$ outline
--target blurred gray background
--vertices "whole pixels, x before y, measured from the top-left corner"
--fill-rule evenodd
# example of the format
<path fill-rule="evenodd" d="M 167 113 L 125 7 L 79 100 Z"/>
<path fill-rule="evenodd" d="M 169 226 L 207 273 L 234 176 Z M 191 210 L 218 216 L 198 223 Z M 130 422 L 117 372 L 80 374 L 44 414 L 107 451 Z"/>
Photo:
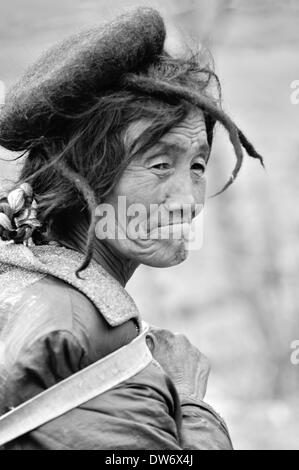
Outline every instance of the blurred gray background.
<path fill-rule="evenodd" d="M 263 171 L 256 162 L 247 159 L 239 179 L 227 193 L 207 203 L 204 246 L 201 251 L 192 252 L 187 262 L 176 268 L 160 270 L 141 267 L 128 286 L 146 321 L 184 333 L 210 358 L 213 366 L 207 399 L 227 420 L 236 449 L 299 449 L 299 367 L 291 364 L 291 343 L 299 338 L 299 247 L 298 188 L 299 160 L 299 107 L 291 104 L 291 83 L 299 77 L 299 1 L 268 0 L 157 0 L 145 1 L 110 0 L 0 0 L 0 91 L 8 87 L 41 52 L 57 40 L 74 31 L 110 18 L 124 8 L 134 5 L 156 6 L 164 14 L 169 26 L 168 44 L 170 49 L 182 48 L 182 44 L 205 43 L 213 53 L 223 88 L 224 106 L 265 157 L 267 172 Z M 219 129 L 209 172 L 209 194 L 219 189 L 229 176 L 233 163 L 232 151 L 224 132 Z M 3 186 L 18 173 L 16 164 L 0 162 L 0 172 Z M 0 149 L 0 157 L 11 158 L 15 156 Z"/>

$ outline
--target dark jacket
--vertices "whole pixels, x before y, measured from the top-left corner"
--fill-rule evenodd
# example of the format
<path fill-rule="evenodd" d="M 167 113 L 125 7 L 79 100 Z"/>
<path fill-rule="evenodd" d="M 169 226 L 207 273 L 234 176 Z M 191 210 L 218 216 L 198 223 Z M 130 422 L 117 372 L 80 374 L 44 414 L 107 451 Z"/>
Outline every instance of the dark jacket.
<path fill-rule="evenodd" d="M 95 263 L 84 274 L 86 281 L 79 281 L 74 275 L 74 267 L 82 261 L 80 254 L 59 247 L 34 247 L 30 249 L 23 246 L 10 245 L 0 248 L 0 345 L 0 415 L 131 341 L 137 334 L 136 324 L 140 324 L 139 313 L 124 289 Z M 129 450 L 231 449 L 231 442 L 224 422 L 210 407 L 202 402 L 186 401 L 180 403 L 175 387 L 160 365 L 155 360 L 139 374 L 105 393 L 6 446 L 7 449 L 82 449 Z"/>

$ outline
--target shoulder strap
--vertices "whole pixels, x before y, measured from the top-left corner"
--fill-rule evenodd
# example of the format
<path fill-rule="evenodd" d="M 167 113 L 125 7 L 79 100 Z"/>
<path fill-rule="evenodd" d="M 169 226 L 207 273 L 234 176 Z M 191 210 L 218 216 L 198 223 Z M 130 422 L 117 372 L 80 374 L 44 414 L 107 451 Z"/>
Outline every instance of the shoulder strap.
<path fill-rule="evenodd" d="M 146 335 L 148 331 L 148 325 L 143 322 L 143 326 L 141 334 L 130 343 L 83 370 L 71 376 L 7 413 L 0 418 L 0 446 L 1 446 L 35 429 L 60 416 L 105 392 L 137 374 L 149 365 L 153 358 L 149 349 L 146 343 Z"/>

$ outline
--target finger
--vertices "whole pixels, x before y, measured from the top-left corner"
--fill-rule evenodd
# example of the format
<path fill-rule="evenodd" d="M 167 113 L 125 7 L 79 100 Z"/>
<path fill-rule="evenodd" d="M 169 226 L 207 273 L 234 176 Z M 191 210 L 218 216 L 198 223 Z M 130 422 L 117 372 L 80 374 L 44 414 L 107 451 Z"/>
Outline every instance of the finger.
<path fill-rule="evenodd" d="M 175 334 L 176 342 L 179 344 L 184 347 L 189 349 L 193 346 L 190 341 L 187 337 L 187 336 L 181 333 L 177 333 Z"/>

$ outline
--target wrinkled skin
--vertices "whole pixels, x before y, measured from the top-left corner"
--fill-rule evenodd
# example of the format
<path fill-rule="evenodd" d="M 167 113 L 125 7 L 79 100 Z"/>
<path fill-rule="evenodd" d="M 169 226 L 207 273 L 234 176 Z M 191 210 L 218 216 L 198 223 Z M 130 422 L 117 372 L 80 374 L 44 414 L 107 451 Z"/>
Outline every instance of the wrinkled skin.
<path fill-rule="evenodd" d="M 121 228 L 122 236 L 115 239 L 110 239 L 106 241 L 113 251 L 134 262 L 155 267 L 168 267 L 178 265 L 188 257 L 188 248 L 185 235 L 190 228 L 191 221 L 202 209 L 205 199 L 206 180 L 204 175 L 210 151 L 207 141 L 206 127 L 203 114 L 199 111 L 193 111 L 179 125 L 163 136 L 159 143 L 141 155 L 139 155 L 127 166 L 113 191 L 105 202 L 112 205 L 115 211 L 117 228 Z M 126 196 L 127 207 L 137 203 L 146 208 L 145 217 L 141 218 L 140 225 L 143 229 L 144 236 L 133 237 L 127 228 L 134 214 L 128 215 L 124 225 L 118 210 L 118 196 Z M 149 122 L 145 120 L 134 123 L 128 128 L 125 139 L 125 143 L 128 148 L 138 140 L 138 136 L 149 126 Z M 160 220 L 149 219 L 150 204 L 157 204 L 159 208 Z M 165 229 L 170 231 L 170 237 L 163 239 L 163 234 Z M 182 214 L 182 210 L 187 204 L 190 210 Z M 174 235 L 178 230 L 182 235 L 179 239 Z M 156 239 L 149 238 L 156 232 Z"/>
<path fill-rule="evenodd" d="M 210 370 L 210 363 L 206 356 L 199 351 L 195 346 L 193 346 L 185 335 L 173 333 L 171 331 L 151 326 L 147 338 L 147 343 L 154 357 L 164 369 L 172 380 L 175 385 L 181 399 L 188 399 L 192 398 L 196 401 L 202 401 L 205 397 Z"/>

